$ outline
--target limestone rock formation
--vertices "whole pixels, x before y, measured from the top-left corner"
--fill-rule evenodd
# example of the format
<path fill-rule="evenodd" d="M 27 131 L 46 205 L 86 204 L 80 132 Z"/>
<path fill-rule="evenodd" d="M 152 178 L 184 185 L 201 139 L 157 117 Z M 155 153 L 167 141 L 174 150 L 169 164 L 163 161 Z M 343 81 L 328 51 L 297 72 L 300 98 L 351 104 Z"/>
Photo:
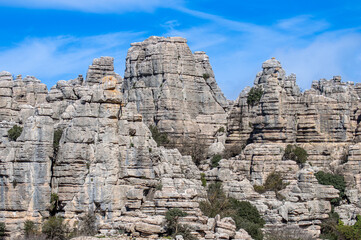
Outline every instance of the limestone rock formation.
<path fill-rule="evenodd" d="M 83 76 L 67 81 L 60 81 L 49 90 L 37 78 L 18 76 L 15 80 L 9 72 L 0 72 L 0 221 L 5 223 L 8 235 L 12 240 L 23 233 L 25 220 L 31 220 L 39 225 L 52 214 L 61 215 L 70 226 L 75 226 L 87 212 L 94 212 L 101 236 L 118 236 L 121 231 L 124 239 L 131 237 L 147 239 L 165 236 L 167 231 L 165 215 L 168 210 L 177 208 L 189 214 L 179 219 L 181 224 L 188 225 L 192 235 L 200 239 L 252 239 L 243 229 L 237 229 L 233 219 L 219 215 L 214 218 L 205 217 L 199 207 L 199 202 L 206 199 L 206 185 L 216 181 L 222 183 L 223 190 L 229 197 L 248 201 L 256 207 L 266 222 L 264 232 L 277 228 L 298 228 L 316 238 L 320 233 L 321 224 L 331 211 L 331 200 L 339 196 L 339 191 L 332 186 L 319 184 L 315 176 L 318 171 L 337 173 L 344 177 L 346 184 L 345 197 L 335 209 L 346 224 L 353 224 L 357 214 L 361 214 L 361 142 L 360 108 L 361 84 L 344 83 L 338 75 L 330 80 L 314 81 L 310 90 L 301 93 L 294 74 L 287 76 L 279 61 L 272 59 L 265 61 L 254 82 L 254 89 L 262 89 L 261 99 L 251 104 L 248 100 L 251 90 L 250 86 L 243 90 L 235 102 L 226 100 L 218 86 L 207 55 L 203 52 L 192 53 L 183 38 L 151 37 L 141 43 L 133 43 L 128 52 L 124 79 L 114 72 L 113 57 L 102 57 L 94 60 L 84 81 Z M 207 153 L 197 167 L 190 156 L 182 156 L 178 150 L 159 147 L 152 137 L 149 125 L 156 125 L 160 131 L 177 140 L 178 147 L 191 139 L 204 139 Z M 279 173 L 285 185 L 281 191 L 256 192 L 257 186 L 265 184 L 269 175 Z M 307 163 L 298 163 L 284 156 L 288 143 L 303 147 L 308 155 Z M 8 130 L 16 125 L 23 127 L 21 135 L 13 142 L 8 136 Z M 212 156 L 223 153 L 223 159 L 212 166 Z M 51 196 L 59 198 L 55 206 Z"/>
<path fill-rule="evenodd" d="M 226 99 L 216 83 L 213 71 L 209 63 L 208 56 L 203 52 L 196 52 L 193 54 L 187 45 L 185 39 L 177 37 L 166 38 L 158 37 L 151 37 L 143 42 L 137 43 L 133 43 L 128 52 L 124 80 L 124 91 L 127 101 L 136 103 L 137 109 L 144 119 L 144 122 L 148 125 L 156 125 L 160 131 L 164 132 L 175 139 L 180 140 L 183 138 L 194 138 L 198 135 L 211 143 L 217 130 L 221 127 L 225 128 L 226 122 L 226 113 L 227 103 Z"/>

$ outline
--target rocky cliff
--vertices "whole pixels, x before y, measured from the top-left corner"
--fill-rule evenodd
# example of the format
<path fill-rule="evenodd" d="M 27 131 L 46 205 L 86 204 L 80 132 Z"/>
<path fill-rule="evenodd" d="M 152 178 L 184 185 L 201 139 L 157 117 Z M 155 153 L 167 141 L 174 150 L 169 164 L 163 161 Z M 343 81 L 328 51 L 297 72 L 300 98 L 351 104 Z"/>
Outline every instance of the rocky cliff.
<path fill-rule="evenodd" d="M 287 76 L 280 63 L 275 59 L 266 60 L 255 79 L 253 88 L 263 91 L 259 101 L 249 104 L 250 87 L 244 89 L 234 103 L 227 101 L 217 84 L 207 55 L 203 52 L 192 53 L 183 38 L 152 37 L 140 43 L 133 43 L 128 52 L 124 79 L 114 72 L 113 57 L 102 57 L 93 61 L 84 80 L 82 76 L 68 81 L 60 81 L 50 90 L 36 78 L 18 76 L 15 80 L 9 72 L 0 72 L 0 221 L 5 222 L 8 236 L 14 238 L 22 234 L 26 219 L 40 224 L 52 214 L 62 216 L 72 227 L 88 212 L 95 212 L 100 234 L 115 235 L 121 231 L 136 237 L 156 238 L 166 234 L 165 214 L 169 209 L 178 208 L 189 214 L 180 221 L 190 226 L 192 234 L 200 239 L 251 239 L 246 232 L 237 228 L 231 218 L 208 218 L 200 211 L 199 202 L 205 200 L 207 187 L 203 183 L 221 182 L 225 193 L 230 197 L 251 202 L 259 210 L 266 222 L 264 232 L 275 227 L 296 226 L 316 237 L 320 234 L 321 221 L 327 218 L 332 210 L 330 200 L 339 197 L 339 191 L 332 186 L 319 184 L 315 176 L 318 171 L 337 173 L 344 176 L 346 183 L 346 198 L 334 209 L 345 223 L 352 224 L 361 210 L 361 181 L 360 108 L 361 84 L 345 83 L 337 76 L 330 80 L 323 79 L 313 82 L 310 90 L 300 91 L 294 74 Z M 180 146 L 191 139 L 204 139 L 208 153 L 197 167 L 190 156 L 182 156 L 178 150 L 157 146 L 148 127 L 152 125 L 168 135 Z M 254 186 L 261 186 L 273 172 L 283 175 L 285 188 L 276 193 L 272 191 L 256 192 Z M 290 143 L 305 148 L 308 155 L 307 163 L 299 164 L 285 157 L 285 150 Z M 212 154 L 228 152 L 231 147 L 237 154 L 226 154 L 216 167 L 211 164 Z M 15 141 L 11 141 L 8 132 L 15 125 L 23 127 L 21 134 Z M 51 202 L 52 196 L 56 196 L 58 200 L 55 207 Z M 59 142 L 54 141 L 54 133 L 60 134 Z"/>
<path fill-rule="evenodd" d="M 203 52 L 198 52 L 192 53 L 187 44 L 185 39 L 181 38 L 169 38 L 152 37 L 140 43 L 133 43 L 128 52 L 126 60 L 126 68 L 124 78 L 124 93 L 127 101 L 136 103 L 137 109 L 144 118 L 144 121 L 148 126 L 156 124 L 160 131 L 164 132 L 177 141 L 198 136 L 208 142 L 212 142 L 215 134 L 220 127 L 225 127 L 226 123 L 226 117 L 227 101 L 223 94 L 216 83 L 213 71 L 210 65 L 208 56 Z"/>

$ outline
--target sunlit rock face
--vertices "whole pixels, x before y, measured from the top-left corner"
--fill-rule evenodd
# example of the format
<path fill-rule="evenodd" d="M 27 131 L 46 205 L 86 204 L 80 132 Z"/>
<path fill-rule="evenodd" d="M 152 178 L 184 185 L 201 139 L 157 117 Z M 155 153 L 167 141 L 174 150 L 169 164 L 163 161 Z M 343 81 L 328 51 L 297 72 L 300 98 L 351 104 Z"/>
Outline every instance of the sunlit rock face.
<path fill-rule="evenodd" d="M 327 218 L 331 210 L 330 200 L 337 197 L 340 192 L 331 186 L 319 184 L 315 176 L 318 171 L 332 172 L 345 176 L 347 198 L 335 210 L 346 224 L 353 224 L 357 214 L 361 213 L 361 181 L 360 108 L 361 84 L 345 83 L 337 76 L 330 80 L 314 81 L 310 90 L 300 91 L 294 74 L 287 76 L 279 61 L 271 59 L 262 63 L 262 71 L 256 75 L 253 87 L 263 91 L 259 101 L 249 105 L 250 86 L 244 89 L 234 103 L 226 100 L 217 84 L 207 55 L 203 52 L 192 53 L 184 38 L 151 37 L 142 42 L 132 44 L 127 56 L 124 79 L 114 71 L 114 58 L 104 57 L 94 59 L 84 80 L 83 76 L 67 81 L 60 81 L 48 91 L 46 86 L 34 77 L 14 77 L 8 72 L 0 72 L 0 221 L 5 222 L 8 234 L 12 239 L 23 234 L 24 222 L 30 219 L 39 225 L 52 214 L 61 215 L 70 226 L 75 226 L 88 211 L 95 212 L 100 233 L 114 235 L 124 232 L 135 237 L 156 238 L 166 233 L 165 214 L 169 209 L 178 208 L 189 214 L 180 221 L 190 226 L 192 234 L 200 239 L 251 239 L 243 229 L 236 229 L 234 221 L 229 218 L 208 218 L 202 214 L 198 203 L 206 198 L 205 178 L 208 185 L 214 181 L 221 182 L 225 193 L 230 197 L 251 202 L 266 220 L 265 231 L 276 227 L 293 226 L 298 227 L 315 237 L 319 235 L 322 221 Z M 178 150 L 158 147 L 149 130 L 149 125 L 157 125 L 158 129 L 177 141 L 179 146 L 186 140 L 202 138 L 206 143 L 208 156 L 197 167 L 190 156 L 182 156 Z M 286 185 L 280 192 L 269 191 L 261 194 L 254 190 L 254 186 L 264 184 L 272 173 L 280 173 Z M 283 156 L 288 144 L 296 144 L 305 149 L 308 155 L 307 163 L 299 164 Z M 218 166 L 210 167 L 211 156 L 229 150 L 231 145 L 236 155 L 220 160 Z M 14 142 L 10 140 L 8 132 L 15 125 L 23 127 L 21 134 Z M 59 143 L 54 143 L 54 132 L 62 130 Z M 60 200 L 54 210 L 51 201 L 51 194 Z"/>
<path fill-rule="evenodd" d="M 133 43 L 128 52 L 126 60 L 126 67 L 124 79 L 124 93 L 127 101 L 136 103 L 137 109 L 144 119 L 144 122 L 148 125 L 157 125 L 160 130 L 167 133 L 176 139 L 189 137 L 193 139 L 195 135 L 199 135 L 211 142 L 214 138 L 216 131 L 221 127 L 226 125 L 226 115 L 227 101 L 217 84 L 215 80 L 213 71 L 210 65 L 208 56 L 203 52 L 198 52 L 192 53 L 187 44 L 185 39 L 177 37 L 166 38 L 160 37 L 151 37 L 143 42 L 137 43 Z"/>

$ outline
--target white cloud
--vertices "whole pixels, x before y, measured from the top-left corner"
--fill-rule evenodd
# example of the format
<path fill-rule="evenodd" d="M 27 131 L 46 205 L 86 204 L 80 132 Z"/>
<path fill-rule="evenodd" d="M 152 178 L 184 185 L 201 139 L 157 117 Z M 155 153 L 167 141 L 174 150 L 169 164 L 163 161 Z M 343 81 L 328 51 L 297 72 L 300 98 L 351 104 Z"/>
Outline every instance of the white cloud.
<path fill-rule="evenodd" d="M 341 75 L 345 81 L 356 81 L 360 82 L 361 74 L 357 66 L 361 66 L 361 33 L 356 29 L 351 29 L 339 31 L 331 31 L 329 23 L 322 19 L 317 19 L 308 15 L 303 15 L 281 20 L 268 26 L 256 25 L 245 22 L 238 22 L 214 15 L 186 9 L 180 9 L 184 12 L 210 21 L 205 25 L 182 29 L 178 26 L 166 33 L 186 37 L 192 50 L 205 50 L 208 54 L 218 83 L 228 98 L 235 99 L 245 86 L 252 85 L 256 74 L 260 71 L 262 62 L 272 57 L 276 57 L 280 61 L 288 74 L 293 73 L 297 74 L 297 83 L 304 89 L 310 88 L 311 82 L 322 78 L 330 78 L 334 75 Z"/>
<path fill-rule="evenodd" d="M 329 23 L 324 20 L 317 20 L 313 19 L 313 17 L 309 15 L 301 15 L 299 16 L 294 17 L 287 19 L 283 19 L 279 21 L 276 25 L 278 29 L 286 31 L 295 35 L 309 35 L 322 31 L 326 30 L 330 25 Z"/>
<path fill-rule="evenodd" d="M 288 74 L 293 73 L 297 74 L 297 82 L 303 88 L 308 90 L 312 81 L 323 77 L 330 78 L 334 75 L 341 75 L 344 80 L 360 81 L 361 73 L 358 69 L 361 64 L 361 34 L 358 29 L 353 29 L 334 31 L 329 30 L 332 26 L 324 20 L 307 15 L 296 16 L 292 18 L 280 20 L 267 26 L 235 21 L 219 16 L 192 10 L 177 6 L 175 8 L 184 13 L 203 19 L 202 23 L 191 27 L 184 27 L 181 19 L 167 20 L 163 26 L 165 30 L 163 36 L 181 36 L 187 38 L 192 51 L 203 50 L 208 53 L 218 83 L 228 98 L 235 99 L 245 86 L 252 85 L 257 72 L 261 70 L 262 62 L 272 57 L 279 59 Z M 115 65 L 119 74 L 123 74 L 127 50 L 131 42 L 143 40 L 149 36 L 143 33 L 130 33 L 124 32 L 81 38 L 66 36 L 51 38 L 29 38 L 10 49 L 0 52 L 0 66 L 5 70 L 10 71 L 15 74 L 32 75 L 36 76 L 48 84 L 54 84 L 56 80 L 74 78 L 80 73 L 85 74 L 88 66 L 93 58 L 106 55 L 116 57 Z M 81 0 L 75 3 L 68 1 L 62 1 L 63 6 L 77 7 L 85 11 L 85 1 Z M 52 1 L 35 0 L 33 4 L 42 4 L 43 7 L 56 6 L 60 4 L 59 0 Z M 159 1 L 149 1 L 143 9 L 151 9 L 161 5 Z M 88 7 L 95 8 L 100 2 L 90 1 Z M 143 1 L 135 0 L 131 6 L 135 6 Z M 119 5 L 129 3 L 129 1 L 117 1 Z M 14 5 L 18 4 L 21 0 L 13 0 Z M 106 11 L 99 6 L 99 11 Z M 5 1 L 0 0 L 0 4 Z"/>
<path fill-rule="evenodd" d="M 212 26 L 206 27 L 193 27 L 188 29 L 184 31 L 175 29 L 176 26 L 174 26 L 164 35 L 167 36 L 181 36 L 187 39 L 188 43 L 190 46 L 192 51 L 202 51 L 207 48 L 213 46 L 221 44 L 226 40 L 226 37 L 221 34 L 217 34 L 217 29 L 212 28 Z"/>
<path fill-rule="evenodd" d="M 1 70 L 9 71 L 13 74 L 32 75 L 37 77 L 50 86 L 56 83 L 57 80 L 75 78 L 79 74 L 85 74 L 89 65 L 91 64 L 93 58 L 104 56 L 110 56 L 115 57 L 115 66 L 121 75 L 124 71 L 125 61 L 125 57 L 130 44 L 134 39 L 138 39 L 144 33 L 121 32 L 117 33 L 80 38 L 69 36 L 64 36 L 49 38 L 29 38 L 10 49 L 0 52 L 0 62 Z M 79 72 L 81 68 L 82 72 Z"/>
<path fill-rule="evenodd" d="M 341 75 L 344 81 L 350 81 L 361 82 L 361 72 L 358 66 L 361 66 L 361 34 L 351 31 L 336 31 L 334 32 L 325 33 L 320 35 L 306 46 L 302 47 L 284 48 L 279 48 L 275 53 L 278 59 L 282 61 L 284 67 L 287 71 L 296 73 L 297 77 L 297 81 L 300 86 L 305 89 L 309 88 L 313 80 L 318 80 L 321 78 L 325 78 L 329 79 L 336 75 Z"/>
<path fill-rule="evenodd" d="M 72 10 L 88 12 L 101 13 L 121 13 L 131 11 L 144 11 L 149 12 L 153 11 L 157 8 L 165 8 L 172 7 L 181 6 L 184 0 L 169 0 L 165 1 L 161 0 L 30 0 L 32 1 L 26 0 L 0 0 L 0 6 L 22 7 L 36 9 L 36 8 L 45 9 L 53 9 Z"/>

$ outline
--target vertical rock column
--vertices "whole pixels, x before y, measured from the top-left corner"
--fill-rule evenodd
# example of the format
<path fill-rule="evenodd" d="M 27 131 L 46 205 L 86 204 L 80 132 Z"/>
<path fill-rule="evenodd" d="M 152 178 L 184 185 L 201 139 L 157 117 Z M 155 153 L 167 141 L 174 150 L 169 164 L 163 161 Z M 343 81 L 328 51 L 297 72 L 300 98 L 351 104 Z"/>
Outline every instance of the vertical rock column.
<path fill-rule="evenodd" d="M 209 63 L 208 56 L 203 52 L 192 53 L 186 43 L 186 39 L 173 37 L 174 38 L 151 37 L 143 42 L 137 43 L 133 43 L 128 52 L 126 63 L 126 68 L 123 87 L 125 92 L 125 97 L 127 101 L 136 103 L 138 112 L 143 116 L 144 120 L 147 125 L 157 125 L 160 131 L 168 133 L 171 136 L 180 139 L 184 137 L 193 137 L 200 135 L 210 141 L 214 140 L 214 135 L 218 129 L 226 124 L 226 115 L 225 110 L 226 104 L 226 100 L 216 83 L 214 79 L 214 75 Z"/>

